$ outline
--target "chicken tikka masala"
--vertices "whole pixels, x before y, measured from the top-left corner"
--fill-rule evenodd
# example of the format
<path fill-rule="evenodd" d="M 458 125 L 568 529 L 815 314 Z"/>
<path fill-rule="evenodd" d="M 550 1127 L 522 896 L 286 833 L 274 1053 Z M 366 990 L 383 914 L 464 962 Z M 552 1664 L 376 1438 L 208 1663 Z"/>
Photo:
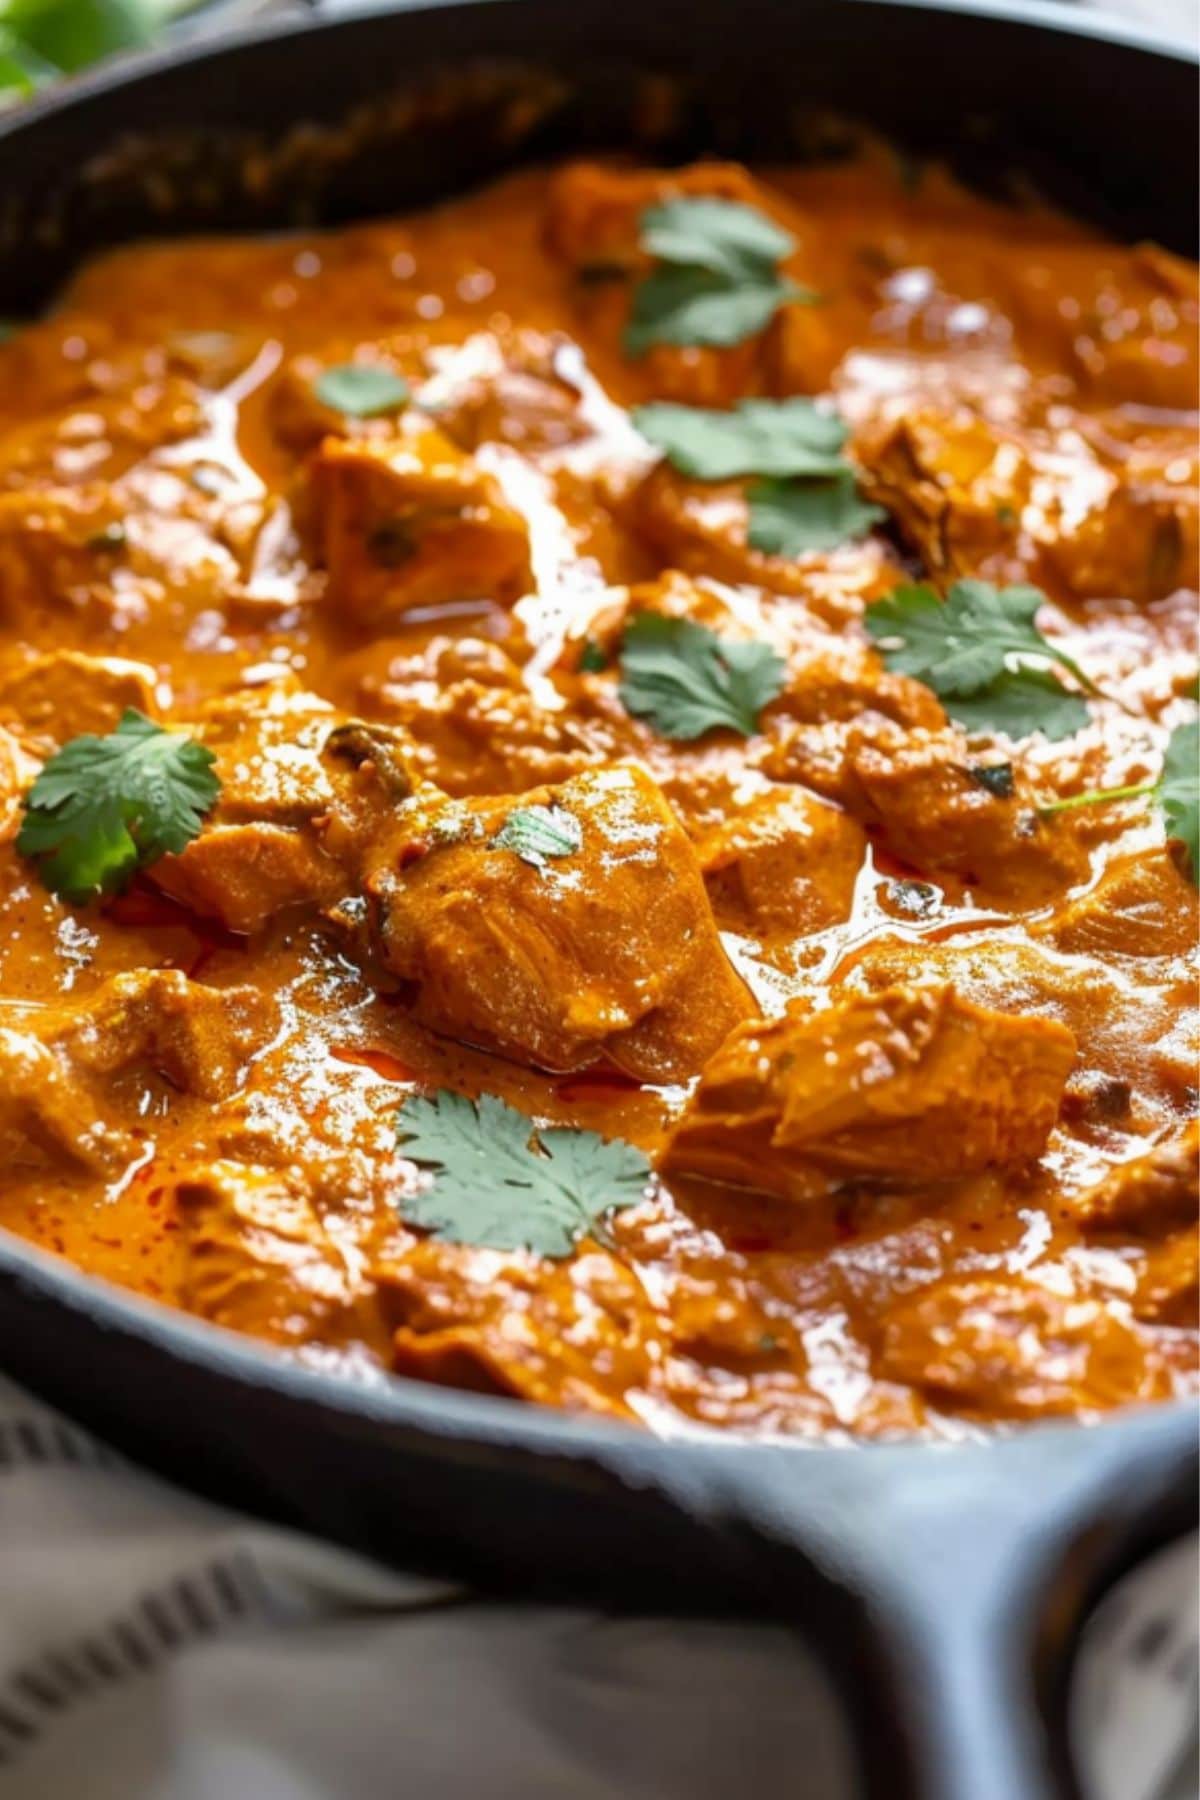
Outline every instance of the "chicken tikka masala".
<path fill-rule="evenodd" d="M 0 351 L 0 1224 L 89 1271 L 363 1381 L 402 1375 L 636 1420 L 661 1432 L 722 1428 L 789 1437 L 959 1433 L 1000 1421 L 1097 1413 L 1190 1390 L 1196 1374 L 1196 271 L 1155 246 L 1119 247 L 1035 204 L 1009 209 L 870 148 L 846 162 L 757 172 L 710 162 L 667 172 L 599 162 L 524 173 L 420 216 L 308 236 L 156 242 L 93 259 L 47 319 L 15 328 Z"/>

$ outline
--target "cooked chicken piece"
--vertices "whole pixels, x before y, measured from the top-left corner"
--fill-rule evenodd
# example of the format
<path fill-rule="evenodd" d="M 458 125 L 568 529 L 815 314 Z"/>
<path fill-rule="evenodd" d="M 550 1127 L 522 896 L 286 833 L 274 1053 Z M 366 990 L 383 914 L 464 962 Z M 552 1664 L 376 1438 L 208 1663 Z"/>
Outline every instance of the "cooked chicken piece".
<path fill-rule="evenodd" d="M 377 905 L 381 953 L 393 973 L 418 985 L 417 1014 L 433 1029 L 541 1068 L 568 1071 L 603 1056 L 642 1081 L 676 1081 L 694 1073 L 750 1004 L 720 944 L 694 851 L 655 783 L 638 769 L 616 765 L 511 799 L 450 800 L 421 794 L 401 808 L 366 858 L 363 885 Z M 550 809 L 575 847 L 536 859 L 494 841 L 531 809 Z"/>
<path fill-rule="evenodd" d="M 300 1343 L 319 1335 L 324 1341 L 362 1333 L 362 1322 L 353 1315 L 362 1292 L 356 1277 L 354 1256 L 325 1228 L 300 1175 L 219 1159 L 178 1178 L 172 1192 L 184 1234 L 185 1266 L 179 1298 L 188 1309 L 216 1323 L 279 1343 Z"/>
<path fill-rule="evenodd" d="M 405 428 L 393 436 L 356 441 L 326 440 L 309 466 L 309 506 L 318 559 L 329 572 L 327 601 L 349 624 L 369 628 L 414 608 L 484 598 L 508 605 L 531 587 L 528 536 L 524 521 L 504 503 L 497 483 L 434 426 L 405 420 Z"/>
<path fill-rule="evenodd" d="M 507 1394 L 533 1402 L 632 1416 L 624 1395 L 649 1386 L 662 1352 L 662 1331 L 638 1275 L 610 1253 L 586 1241 L 569 1261 L 550 1265 L 530 1255 L 489 1251 L 425 1240 L 392 1266 L 371 1269 L 386 1310 L 399 1321 L 394 1338 L 393 1367 L 400 1373 L 451 1386 Z"/>
<path fill-rule="evenodd" d="M 41 750 L 59 747 L 70 738 L 86 733 L 104 735 L 114 730 L 126 709 L 133 708 L 149 716 L 156 715 L 155 673 L 148 665 L 118 657 L 99 657 L 79 651 L 61 650 L 13 663 L 0 674 L 0 714 L 22 738 L 31 739 Z"/>
<path fill-rule="evenodd" d="M 1089 1232 L 1152 1236 L 1170 1226 L 1193 1221 L 1200 1210 L 1200 1127 L 1194 1122 L 1180 1132 L 1162 1140 L 1146 1152 L 1114 1167 L 1101 1181 L 1073 1199 L 1071 1210 Z"/>
<path fill-rule="evenodd" d="M 695 847 L 717 921 L 724 928 L 763 935 L 783 934 L 789 938 L 823 929 L 849 918 L 856 882 L 866 849 L 862 827 L 837 808 L 796 787 L 771 787 L 731 810 L 729 816 L 699 839 Z"/>
<path fill-rule="evenodd" d="M 83 394 L 55 411 L 31 417 L 27 414 L 0 436 L 0 465 L 4 489 L 36 490 L 39 503 L 48 491 L 75 490 L 80 498 L 106 493 L 135 465 L 154 452 L 204 431 L 204 411 L 196 384 L 178 377 L 137 380 L 132 369 L 126 372 L 130 385 L 116 387 L 112 392 Z"/>
<path fill-rule="evenodd" d="M 1028 1164 L 1039 1156 L 1056 1121 L 1063 1088 L 1076 1052 L 1071 1032 L 1047 1021 L 986 1010 L 960 998 L 950 986 L 894 986 L 866 997 L 846 997 L 820 1012 L 797 1000 L 775 1021 L 752 1020 L 738 1026 L 705 1068 L 698 1087 L 668 1140 L 664 1168 L 805 1201 L 849 1183 L 868 1182 L 886 1187 L 942 1183 L 998 1166 Z"/>
<path fill-rule="evenodd" d="M 160 1076 L 174 1088 L 210 1099 L 222 1098 L 238 1085 L 250 1060 L 276 1030 L 276 1009 L 270 997 L 251 987 L 212 988 L 190 981 L 177 970 L 140 970 L 114 976 L 86 1000 L 21 1011 L 17 1028 L 0 1030 L 0 1142 L 9 1161 L 70 1160 L 112 1174 L 129 1160 L 145 1077 Z M 136 1093 L 123 1092 L 119 1078 L 134 1069 L 142 1079 Z"/>
<path fill-rule="evenodd" d="M 1069 901 L 1046 922 L 1032 925 L 1032 935 L 1046 938 L 1062 951 L 1096 956 L 1149 957 L 1186 955 L 1197 943 L 1197 893 L 1164 846 L 1115 859 L 1092 889 Z"/>
<path fill-rule="evenodd" d="M 0 492 L 0 620 L 19 626 L 62 607 L 81 610 L 94 604 L 104 608 L 112 562 L 111 536 L 117 523 L 117 511 L 109 489 L 94 483 L 90 489 L 46 488 L 36 491 Z"/>
<path fill-rule="evenodd" d="M 948 413 L 926 408 L 860 434 L 856 450 L 868 470 L 867 491 L 885 505 L 930 572 L 945 578 L 972 576 L 1002 582 L 1030 580 L 1069 600 L 1121 595 L 1146 603 L 1198 581 L 1198 507 L 1193 434 L 1181 430 L 1174 444 L 1160 432 L 1152 448 L 1110 446 L 1103 457 L 1080 434 L 998 426 L 968 406 Z"/>
<path fill-rule="evenodd" d="M 1136 1129 L 1153 1130 L 1193 1109 L 1200 1026 L 1194 978 L 1185 964 L 1136 971 L 1137 985 L 1120 970 L 1086 956 L 1067 956 L 1029 943 L 1003 941 L 988 932 L 945 943 L 923 942 L 917 952 L 911 944 L 879 939 L 868 947 L 845 978 L 854 989 L 873 991 L 910 979 L 915 965 L 924 978 L 946 982 L 978 1005 L 1060 1022 L 1075 1036 L 1079 1055 L 1075 1078 L 1087 1070 L 1126 1088 Z M 1130 1009 L 1136 1007 L 1143 1028 L 1136 1041 L 1129 1034 Z"/>
<path fill-rule="evenodd" d="M 502 442 L 531 457 L 563 450 L 590 437 L 595 429 L 586 414 L 580 390 L 571 377 L 573 361 L 579 354 L 565 337 L 524 330 L 501 333 L 490 331 L 472 334 L 461 346 L 434 356 L 436 374 L 431 386 L 439 427 L 469 454 L 485 443 Z"/>
<path fill-rule="evenodd" d="M 0 1027 L 0 1153 L 5 1169 L 18 1169 L 26 1165 L 75 1165 L 101 1176 L 115 1174 L 130 1161 L 134 1148 L 133 1141 L 122 1128 L 102 1116 L 96 1097 L 72 1073 L 64 1060 L 24 1030 Z"/>
<path fill-rule="evenodd" d="M 1195 1222 L 1159 1242 L 1148 1244 L 1138 1270 L 1138 1283 L 1132 1306 L 1135 1318 L 1150 1324 L 1195 1331 L 1200 1323 L 1200 1239 Z"/>
<path fill-rule="evenodd" d="M 1125 248 L 1111 247 L 1100 257 L 1092 244 L 1040 246 L 1035 256 L 1005 256 L 1000 270 L 1009 316 L 1037 356 L 1072 367 L 1088 404 L 1133 405 L 1185 413 L 1195 408 L 1197 388 L 1197 326 L 1200 320 L 1196 265 L 1151 243 Z"/>
<path fill-rule="evenodd" d="M 344 721 L 333 708 L 315 696 L 283 682 L 222 697 L 206 706 L 188 724 L 192 734 L 216 754 L 215 772 L 221 783 L 220 800 L 198 836 L 180 855 L 163 857 L 149 870 L 152 879 L 181 903 L 239 933 L 251 933 L 289 906 L 329 904 L 347 889 L 343 867 L 326 852 L 316 828 L 334 806 L 335 784 L 323 752 L 331 735 Z"/>
<path fill-rule="evenodd" d="M 1169 1371 L 1154 1350 L 1152 1338 L 1121 1316 L 1125 1309 L 1094 1298 L 1062 1295 L 1028 1282 L 1000 1277 L 980 1276 L 939 1282 L 898 1303 L 887 1317 L 875 1366 L 876 1376 L 920 1387 L 935 1404 L 988 1417 L 1020 1418 L 1079 1413 L 1085 1416 L 1118 1405 L 1161 1398 L 1170 1392 Z"/>
<path fill-rule="evenodd" d="M 48 1046 L 65 1053 L 73 1067 L 89 1075 L 107 1076 L 138 1063 L 146 1063 L 177 1088 L 208 1098 L 220 1098 L 237 1086 L 250 1058 L 272 1037 L 277 1025 L 277 1010 L 270 996 L 253 987 L 212 988 L 190 980 L 178 970 L 133 971 L 113 977 L 85 1002 L 44 1011 L 36 1023 L 37 1037 Z"/>
<path fill-rule="evenodd" d="M 574 297 L 592 337 L 619 350 L 628 316 L 632 286 L 653 268 L 653 258 L 640 248 L 640 221 L 648 207 L 678 198 L 712 198 L 742 203 L 799 237 L 803 223 L 784 196 L 758 182 L 739 164 L 699 163 L 685 169 L 666 171 L 627 170 L 598 164 L 574 163 L 561 170 L 551 182 L 546 227 L 548 245 L 574 275 Z M 772 347 L 774 322 L 765 331 L 730 348 L 655 346 L 637 361 L 651 393 L 695 405 L 722 406 L 750 391 L 762 391 L 764 377 L 773 370 Z M 824 361 L 809 359 L 807 372 L 819 392 L 835 359 L 827 354 Z M 780 274 L 804 284 L 803 256 L 793 254 L 780 267 Z"/>
<path fill-rule="evenodd" d="M 802 597 L 834 620 L 887 593 L 895 584 L 897 567 L 893 552 L 876 536 L 795 557 L 764 553 L 748 542 L 749 517 L 745 481 L 704 482 L 687 478 L 663 460 L 619 500 L 619 514 L 666 564 L 694 575 Z"/>
<path fill-rule="evenodd" d="M 414 742 L 417 761 L 423 772 L 449 794 L 514 793 L 535 786 L 563 781 L 587 768 L 613 760 L 636 743 L 636 728 L 625 714 L 589 715 L 583 704 L 551 710 L 525 683 L 523 670 L 500 645 L 483 639 L 438 637 L 418 652 L 396 656 L 381 674 L 371 674 L 360 685 L 363 710 L 401 725 Z"/>
<path fill-rule="evenodd" d="M 835 800 L 878 837 L 893 856 L 917 869 L 952 874 L 981 885 L 999 900 L 1020 894 L 1024 905 L 1037 896 L 1055 894 L 1085 878 L 1089 858 L 1067 815 L 1041 817 L 1030 789 L 1015 764 L 1012 794 L 999 793 L 971 772 L 976 763 L 996 760 L 972 755 L 964 738 L 955 731 L 910 727 L 871 715 L 821 734 L 784 726 L 762 763 L 773 778 L 798 780 Z"/>

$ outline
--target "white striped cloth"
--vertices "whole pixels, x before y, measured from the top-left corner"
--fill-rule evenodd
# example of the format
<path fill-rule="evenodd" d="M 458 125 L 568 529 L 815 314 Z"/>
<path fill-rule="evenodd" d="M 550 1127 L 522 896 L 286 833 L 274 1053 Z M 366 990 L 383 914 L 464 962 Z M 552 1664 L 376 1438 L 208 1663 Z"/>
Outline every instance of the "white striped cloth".
<path fill-rule="evenodd" d="M 822 1673 L 794 1634 L 782 1627 L 690 1622 L 492 1603 L 450 1583 L 392 1572 L 348 1553 L 212 1506 L 135 1469 L 13 1387 L 0 1382 L 0 1797 L 10 1800 L 368 1800 L 722 1800 L 755 1790 L 802 1794 L 805 1800 L 848 1800 L 855 1790 L 847 1746 Z M 1196 1543 L 1191 1540 L 1160 1557 L 1101 1609 L 1074 1693 L 1076 1738 L 1091 1800 L 1195 1800 Z"/>

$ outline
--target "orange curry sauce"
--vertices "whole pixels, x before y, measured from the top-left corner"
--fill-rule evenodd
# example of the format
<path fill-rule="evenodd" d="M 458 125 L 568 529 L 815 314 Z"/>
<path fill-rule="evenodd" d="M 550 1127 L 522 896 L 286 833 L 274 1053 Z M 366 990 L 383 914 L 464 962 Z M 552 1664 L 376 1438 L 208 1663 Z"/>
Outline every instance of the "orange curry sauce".
<path fill-rule="evenodd" d="M 1196 289 L 1193 269 L 1154 247 L 1118 248 L 1047 212 L 1001 210 L 930 169 L 914 190 L 881 154 L 802 170 L 580 168 L 525 173 L 421 216 L 319 235 L 133 246 L 88 264 L 56 310 L 0 348 L 0 1224 L 92 1272 L 367 1382 L 394 1372 L 634 1419 L 660 1432 L 720 1428 L 786 1436 L 962 1432 L 997 1421 L 1084 1414 L 1189 1390 L 1196 1365 L 1194 892 L 1146 799 L 1041 815 L 1046 800 L 1155 777 L 1196 675 Z M 487 1090 L 534 1117 L 630 1139 L 656 1162 L 655 1185 L 563 1260 L 444 1242 L 406 1225 L 400 1203 L 423 1179 L 395 1146 L 394 1116 L 407 1093 Z M 223 794 L 199 839 L 102 905 L 58 901 L 14 848 L 24 794 L 42 762 L 76 733 L 110 731 L 129 704 L 212 745 Z M 862 626 L 863 606 L 916 576 L 946 588 L 957 576 L 1036 583 L 1048 597 L 1038 625 L 1095 679 L 1089 726 L 1062 740 L 964 738 L 928 687 L 887 669 Z M 744 396 L 826 396 L 847 422 L 864 491 L 889 517 L 863 541 L 789 560 L 748 546 L 745 482 L 701 483 L 661 464 L 628 415 L 650 398 L 720 408 Z M 787 272 L 820 293 L 732 349 L 621 349 L 642 209 L 679 192 L 743 199 L 795 236 Z M 659 612 L 777 647 L 788 673 L 756 732 L 673 744 L 621 706 L 617 655 L 628 610 Z M 582 850 L 542 869 L 465 841 L 439 848 L 439 819 L 480 795 L 492 823 L 530 792 L 583 819 Z M 382 363 L 412 385 L 412 403 L 387 417 L 347 419 L 315 397 L 314 377 L 353 359 Z M 1011 763 L 1012 792 L 991 792 L 970 769 Z"/>

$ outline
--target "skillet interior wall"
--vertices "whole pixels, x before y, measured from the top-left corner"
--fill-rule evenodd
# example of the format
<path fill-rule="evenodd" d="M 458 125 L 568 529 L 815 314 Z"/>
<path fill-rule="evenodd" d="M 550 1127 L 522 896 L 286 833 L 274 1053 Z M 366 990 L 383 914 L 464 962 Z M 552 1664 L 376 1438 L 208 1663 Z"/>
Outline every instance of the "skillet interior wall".
<path fill-rule="evenodd" d="M 419 206 L 490 178 L 513 164 L 586 148 L 624 148 L 666 163 L 702 153 L 751 159 L 839 154 L 850 118 L 882 131 L 916 155 L 942 155 L 973 185 L 994 193 L 1032 188 L 1123 238 L 1152 237 L 1186 254 L 1196 242 L 1195 184 L 1162 175 L 1193 168 L 1198 123 L 1195 84 L 1172 58 L 1067 33 L 1031 37 L 1004 18 L 854 0 L 814 0 L 796 11 L 759 0 L 738 7 L 735 37 L 724 0 L 668 1 L 637 21 L 636 38 L 603 0 L 473 0 L 363 18 L 185 57 L 148 58 L 142 78 L 118 87 L 102 72 L 64 114 L 53 102 L 20 124 L 19 152 L 7 150 L 0 132 L 0 312 L 19 317 L 41 309 L 76 264 L 98 246 L 144 236 L 336 222 Z M 532 57 L 545 26 L 556 49 Z M 1120 130 L 1137 116 L 1153 129 Z"/>

